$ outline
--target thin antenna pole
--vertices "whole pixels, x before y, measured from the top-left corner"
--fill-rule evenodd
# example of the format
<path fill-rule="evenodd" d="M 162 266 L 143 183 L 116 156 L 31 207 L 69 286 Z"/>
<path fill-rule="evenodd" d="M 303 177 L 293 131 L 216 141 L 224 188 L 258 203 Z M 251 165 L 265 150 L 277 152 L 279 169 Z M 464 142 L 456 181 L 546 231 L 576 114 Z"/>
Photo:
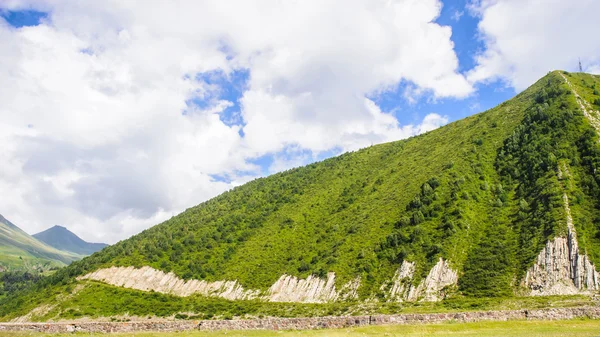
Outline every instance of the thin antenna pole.
<path fill-rule="evenodd" d="M 579 57 L 579 63 L 578 61 L 579 68 L 579 72 L 583 72 L 582 67 L 581 61 Z"/>

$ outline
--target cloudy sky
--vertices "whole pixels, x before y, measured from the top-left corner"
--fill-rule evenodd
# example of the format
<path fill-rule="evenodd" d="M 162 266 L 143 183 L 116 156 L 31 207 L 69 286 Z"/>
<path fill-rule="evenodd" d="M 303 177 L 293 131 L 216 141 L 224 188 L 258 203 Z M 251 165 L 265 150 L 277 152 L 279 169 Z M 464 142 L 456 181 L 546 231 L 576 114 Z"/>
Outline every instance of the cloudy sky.
<path fill-rule="evenodd" d="M 587 72 L 600 72 L 600 40 L 595 36 L 600 29 L 600 0 L 559 0 L 440 1 L 436 0 L 178 1 L 124 1 L 120 0 L 84 1 L 0 0 L 0 213 L 31 234 L 57 224 L 66 226 L 86 240 L 114 243 L 248 180 L 367 146 L 409 137 L 492 107 L 512 97 L 552 69 L 576 70 L 579 56 Z"/>

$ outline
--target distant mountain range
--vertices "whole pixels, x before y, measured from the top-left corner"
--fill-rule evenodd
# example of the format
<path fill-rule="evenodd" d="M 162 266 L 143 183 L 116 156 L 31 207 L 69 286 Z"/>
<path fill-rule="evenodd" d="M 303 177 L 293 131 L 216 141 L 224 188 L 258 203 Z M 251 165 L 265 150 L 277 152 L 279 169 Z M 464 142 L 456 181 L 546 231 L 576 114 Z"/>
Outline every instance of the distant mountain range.
<path fill-rule="evenodd" d="M 0 215 L 0 271 L 7 270 L 46 270 L 55 267 L 59 267 L 67 265 L 76 260 L 82 259 L 83 255 L 59 250 L 44 243 L 31 236 Z"/>
<path fill-rule="evenodd" d="M 8 270 L 33 270 L 42 271 L 64 266 L 102 249 L 108 245 L 99 243 L 90 243 L 86 242 L 65 228 L 60 226 L 55 226 L 32 236 L 25 232 L 2 216 L 0 214 L 0 272 Z"/>
<path fill-rule="evenodd" d="M 63 226 L 55 226 L 33 235 L 33 237 L 46 244 L 57 249 L 83 255 L 90 255 L 103 249 L 108 244 L 100 243 L 89 243 L 83 240 Z"/>

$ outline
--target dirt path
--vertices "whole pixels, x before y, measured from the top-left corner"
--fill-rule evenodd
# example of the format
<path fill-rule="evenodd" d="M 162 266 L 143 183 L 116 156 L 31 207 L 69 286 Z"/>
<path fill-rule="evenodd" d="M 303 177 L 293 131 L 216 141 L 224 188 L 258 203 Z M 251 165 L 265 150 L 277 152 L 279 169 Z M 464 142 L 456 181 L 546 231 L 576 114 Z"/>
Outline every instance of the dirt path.
<path fill-rule="evenodd" d="M 586 117 L 590 122 L 599 134 L 600 132 L 600 118 L 597 116 L 600 116 L 600 112 L 592 109 L 590 104 L 581 97 L 574 88 L 573 86 L 564 74 L 560 73 L 561 76 L 565 81 L 569 87 L 575 97 L 578 104 L 580 108 Z"/>

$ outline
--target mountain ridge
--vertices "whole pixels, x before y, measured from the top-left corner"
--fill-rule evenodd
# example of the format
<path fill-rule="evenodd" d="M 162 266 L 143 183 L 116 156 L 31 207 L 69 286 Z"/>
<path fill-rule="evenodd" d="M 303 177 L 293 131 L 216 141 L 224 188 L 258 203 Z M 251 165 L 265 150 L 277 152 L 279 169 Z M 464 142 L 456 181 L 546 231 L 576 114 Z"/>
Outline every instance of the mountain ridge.
<path fill-rule="evenodd" d="M 34 238 L 0 215 L 0 265 L 2 269 L 9 270 L 15 269 L 36 270 L 40 271 L 63 266 L 81 258 L 80 255 L 56 249 Z"/>
<path fill-rule="evenodd" d="M 45 243 L 50 246 L 60 250 L 72 252 L 81 255 L 90 255 L 104 248 L 109 245 L 102 243 L 90 243 L 83 240 L 63 226 L 56 225 L 54 226 L 31 236 Z"/>

